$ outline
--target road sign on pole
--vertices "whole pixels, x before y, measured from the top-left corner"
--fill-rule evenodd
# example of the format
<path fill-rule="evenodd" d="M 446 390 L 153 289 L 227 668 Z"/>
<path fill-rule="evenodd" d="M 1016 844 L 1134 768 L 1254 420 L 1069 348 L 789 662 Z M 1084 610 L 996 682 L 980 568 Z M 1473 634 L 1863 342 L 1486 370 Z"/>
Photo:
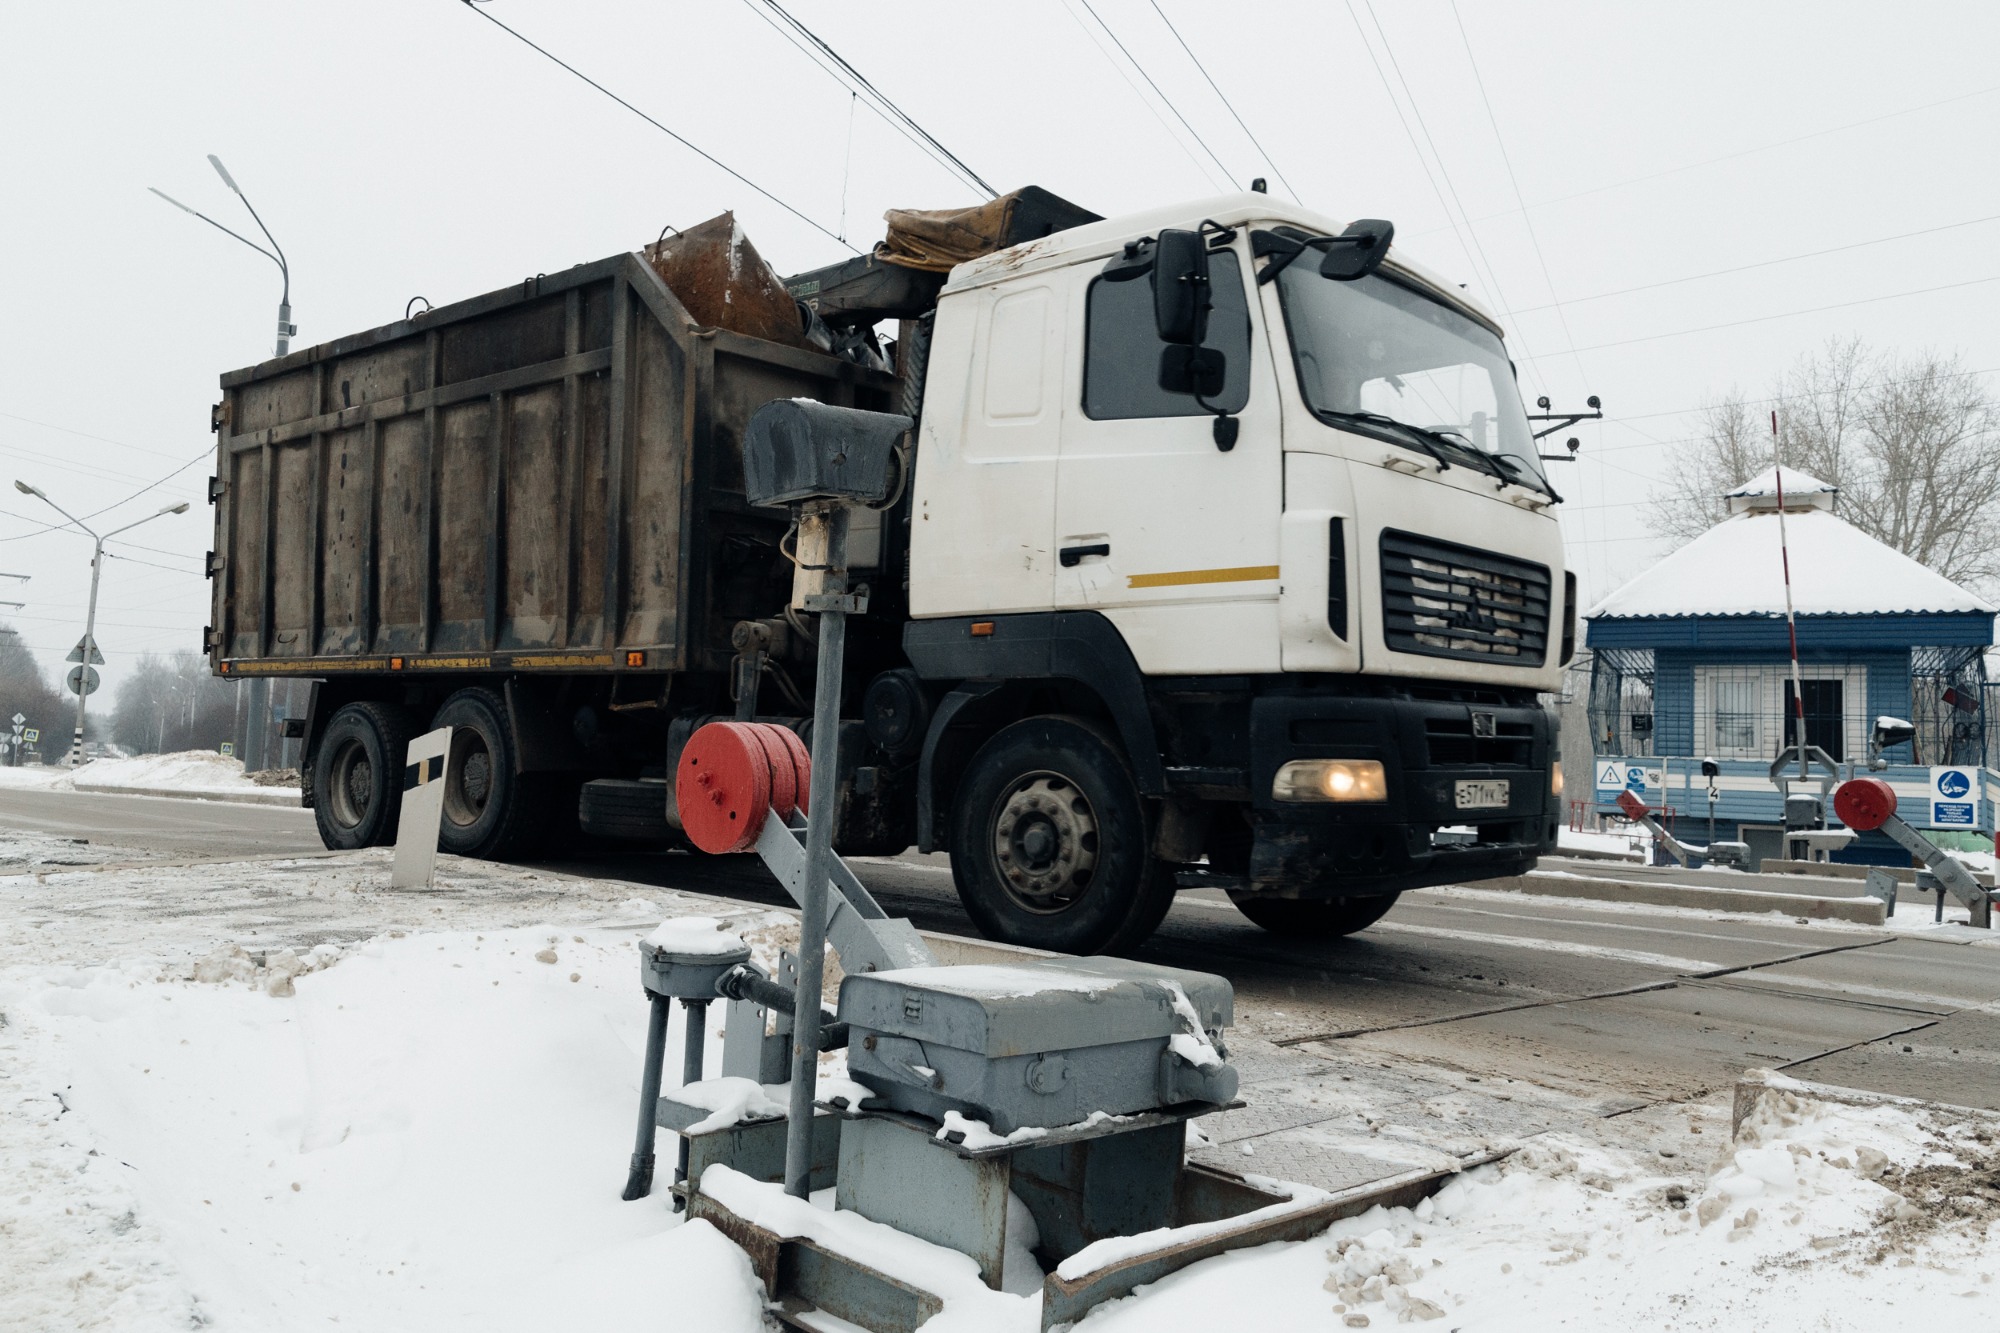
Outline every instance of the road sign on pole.
<path fill-rule="evenodd" d="M 72 668 L 66 679 L 67 688 L 74 694 L 87 695 L 96 691 L 100 682 L 99 673 L 93 668 L 82 664 Z"/>
<path fill-rule="evenodd" d="M 86 635 L 64 660 L 74 663 L 83 663 L 87 660 L 90 665 L 104 665 L 105 659 L 95 644 L 93 636 Z"/>

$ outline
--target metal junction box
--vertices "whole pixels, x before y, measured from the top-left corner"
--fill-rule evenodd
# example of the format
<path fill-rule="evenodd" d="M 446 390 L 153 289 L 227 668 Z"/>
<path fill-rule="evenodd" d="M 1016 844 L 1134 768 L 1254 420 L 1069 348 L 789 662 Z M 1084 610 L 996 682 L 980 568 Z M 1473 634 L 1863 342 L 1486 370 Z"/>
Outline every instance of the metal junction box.
<path fill-rule="evenodd" d="M 905 969 L 846 976 L 840 991 L 839 1018 L 850 1025 L 849 1072 L 892 1108 L 939 1120 L 950 1110 L 987 1122 L 995 1133 L 1075 1124 L 1095 1112 L 1130 1115 L 1194 1103 L 1220 1104 L 1234 1097 L 1238 1081 L 1213 1037 L 1233 1022 L 1233 989 L 1221 977 L 1110 958 L 1040 960 L 1017 966 L 970 966 Z"/>

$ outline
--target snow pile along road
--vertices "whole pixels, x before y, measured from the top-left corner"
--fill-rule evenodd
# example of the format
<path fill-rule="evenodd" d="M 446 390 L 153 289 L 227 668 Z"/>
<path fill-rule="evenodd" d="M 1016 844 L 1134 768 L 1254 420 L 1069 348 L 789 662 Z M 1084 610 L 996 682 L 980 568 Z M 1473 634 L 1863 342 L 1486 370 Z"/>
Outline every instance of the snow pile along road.
<path fill-rule="evenodd" d="M 295 775 L 289 785 L 266 785 L 245 774 L 241 760 L 207 751 L 190 751 L 121 759 L 98 759 L 75 769 L 43 765 L 0 768 L 0 787 L 29 787 L 41 790 L 172 796 L 297 806 L 301 794 Z"/>

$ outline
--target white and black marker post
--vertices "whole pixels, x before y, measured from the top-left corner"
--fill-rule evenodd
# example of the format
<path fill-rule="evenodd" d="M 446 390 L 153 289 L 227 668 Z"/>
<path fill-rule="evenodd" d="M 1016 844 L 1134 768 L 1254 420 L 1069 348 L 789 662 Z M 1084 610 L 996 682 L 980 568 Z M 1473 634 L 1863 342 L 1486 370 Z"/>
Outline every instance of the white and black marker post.
<path fill-rule="evenodd" d="M 441 820 L 444 791 L 443 780 L 452 728 L 442 727 L 412 739 L 408 745 L 391 883 L 392 888 L 429 888 L 432 882 Z"/>

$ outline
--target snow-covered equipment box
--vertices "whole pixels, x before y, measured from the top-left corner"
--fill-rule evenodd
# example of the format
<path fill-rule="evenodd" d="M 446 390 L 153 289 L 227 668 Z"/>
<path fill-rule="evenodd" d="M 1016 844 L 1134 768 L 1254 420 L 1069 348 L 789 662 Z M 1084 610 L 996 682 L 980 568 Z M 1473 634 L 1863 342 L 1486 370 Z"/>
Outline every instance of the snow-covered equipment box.
<path fill-rule="evenodd" d="M 1220 1032 L 1232 1022 L 1233 990 L 1219 977 L 1108 958 L 1046 960 L 1018 966 L 967 966 L 911 969 L 846 977 L 840 991 L 839 1017 L 850 1027 L 849 1073 L 875 1090 L 881 1104 L 941 1121 L 952 1111 L 984 1121 L 997 1134 L 1073 1124 L 1100 1112 L 1118 1117 L 1201 1102 L 1205 1109 L 1231 1101 L 1238 1079 L 1219 1051 Z"/>

